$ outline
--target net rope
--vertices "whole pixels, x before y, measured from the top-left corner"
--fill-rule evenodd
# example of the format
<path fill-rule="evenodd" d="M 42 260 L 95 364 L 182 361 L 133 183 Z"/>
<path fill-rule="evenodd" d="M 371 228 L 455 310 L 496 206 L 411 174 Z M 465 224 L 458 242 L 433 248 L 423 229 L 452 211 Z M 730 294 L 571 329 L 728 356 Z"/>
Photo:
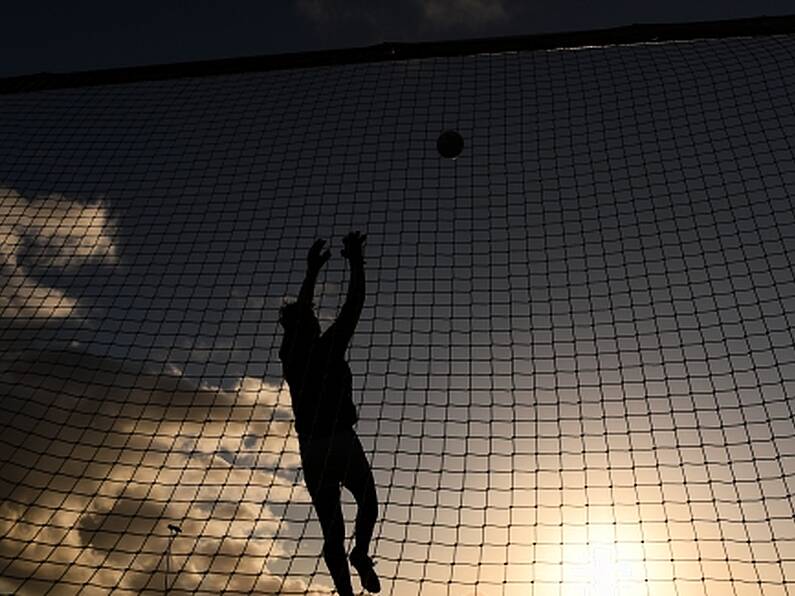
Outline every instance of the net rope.
<path fill-rule="evenodd" d="M 16 594 L 323 594 L 333 585 L 320 555 L 322 538 L 302 477 L 290 403 L 279 360 L 278 307 L 299 291 L 307 249 L 317 237 L 329 238 L 334 255 L 318 282 L 316 301 L 323 328 L 335 318 L 348 282 L 340 238 L 352 229 L 368 233 L 366 304 L 349 352 L 360 437 L 372 465 L 381 506 L 372 548 L 385 595 L 795 596 L 795 338 L 795 237 L 793 139 L 795 135 L 795 38 L 778 35 L 393 61 L 20 93 L 0 97 L 0 592 Z M 458 160 L 442 159 L 435 147 L 443 129 L 458 130 L 466 143 Z M 355 508 L 349 495 L 342 493 L 349 537 Z"/>

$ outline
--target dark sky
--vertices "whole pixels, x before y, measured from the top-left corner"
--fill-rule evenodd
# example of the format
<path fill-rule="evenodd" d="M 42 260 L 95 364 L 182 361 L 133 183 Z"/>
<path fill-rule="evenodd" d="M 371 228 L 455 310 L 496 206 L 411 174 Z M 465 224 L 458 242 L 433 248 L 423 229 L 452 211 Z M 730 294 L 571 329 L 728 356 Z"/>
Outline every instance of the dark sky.
<path fill-rule="evenodd" d="M 131 3 L 97 1 L 65 2 L 54 0 L 5 3 L 0 11 L 4 31 L 0 45 L 0 77 L 47 71 L 69 71 L 336 48 L 369 45 L 386 41 L 411 41 L 453 39 L 595 29 L 637 23 L 714 20 L 795 13 L 789 0 L 673 0 L 666 2 L 563 0 L 551 2 L 508 0 L 446 0 L 386 2 L 382 0 L 296 0 L 292 2 L 258 2 L 250 0 L 234 2 L 166 2 L 147 0 Z"/>
<path fill-rule="evenodd" d="M 278 306 L 300 288 L 306 251 L 316 237 L 329 238 L 334 255 L 319 280 L 316 297 L 324 327 L 344 295 L 347 266 L 339 255 L 340 237 L 351 229 L 367 230 L 367 301 L 350 352 L 361 441 L 371 459 L 382 506 L 374 552 L 389 596 L 509 596 L 618 593 L 633 594 L 782 594 L 794 586 L 795 366 L 795 212 L 791 138 L 795 138 L 795 41 L 783 36 L 493 54 L 262 72 L 4 95 L 0 106 L 0 592 L 23 594 L 111 586 L 134 593 L 160 590 L 168 522 L 181 520 L 183 532 L 174 542 L 177 591 L 219 593 L 299 594 L 331 584 L 320 556 L 320 530 L 303 488 L 289 398 L 280 376 Z M 451 126 L 467 139 L 459 160 L 443 160 L 436 151 L 436 135 Z"/>

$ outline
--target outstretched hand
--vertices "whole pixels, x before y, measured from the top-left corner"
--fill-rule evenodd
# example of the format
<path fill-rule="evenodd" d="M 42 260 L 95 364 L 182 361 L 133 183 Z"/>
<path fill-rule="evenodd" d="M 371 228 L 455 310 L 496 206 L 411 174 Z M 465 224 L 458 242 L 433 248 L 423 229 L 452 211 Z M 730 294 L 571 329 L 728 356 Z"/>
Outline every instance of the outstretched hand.
<path fill-rule="evenodd" d="M 358 231 L 348 233 L 343 240 L 344 249 L 342 251 L 342 255 L 350 260 L 359 259 L 363 259 L 363 248 L 366 238 L 366 234 L 362 234 Z"/>
<path fill-rule="evenodd" d="M 317 239 L 313 244 L 309 251 L 307 258 L 307 263 L 308 267 L 311 271 L 318 272 L 322 267 L 330 258 L 331 254 L 329 250 L 322 251 L 326 241 L 322 239 Z"/>

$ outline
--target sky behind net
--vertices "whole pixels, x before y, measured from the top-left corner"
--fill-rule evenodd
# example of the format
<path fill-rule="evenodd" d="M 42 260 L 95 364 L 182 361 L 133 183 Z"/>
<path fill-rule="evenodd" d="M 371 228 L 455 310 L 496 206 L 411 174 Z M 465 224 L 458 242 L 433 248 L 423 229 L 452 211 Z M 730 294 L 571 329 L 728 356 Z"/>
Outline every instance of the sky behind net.
<path fill-rule="evenodd" d="M 381 505 L 374 546 L 385 594 L 433 596 L 795 595 L 795 338 L 793 166 L 795 39 L 781 36 L 411 60 L 15 94 L 0 99 L 0 589 L 18 594 L 193 593 L 327 594 L 331 584 L 320 554 L 322 537 L 303 485 L 288 392 L 280 377 L 278 307 L 301 287 L 306 251 L 316 237 L 331 238 L 335 254 L 318 286 L 318 307 L 324 327 L 334 318 L 347 284 L 340 237 L 354 228 L 367 232 L 367 303 L 349 354 L 362 441 L 372 462 Z M 438 156 L 435 137 L 446 127 L 461 131 L 466 148 L 455 162 Z"/>

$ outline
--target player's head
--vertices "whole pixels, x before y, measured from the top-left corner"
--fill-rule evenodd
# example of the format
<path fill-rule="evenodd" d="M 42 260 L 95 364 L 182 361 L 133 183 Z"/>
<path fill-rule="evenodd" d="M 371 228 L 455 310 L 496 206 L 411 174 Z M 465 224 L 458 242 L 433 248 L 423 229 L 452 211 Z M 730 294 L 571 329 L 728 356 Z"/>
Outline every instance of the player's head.
<path fill-rule="evenodd" d="M 319 335 L 320 331 L 320 327 L 312 306 L 296 302 L 290 302 L 283 305 L 280 310 L 279 322 L 287 334 L 296 334 L 302 337 L 315 337 Z"/>

